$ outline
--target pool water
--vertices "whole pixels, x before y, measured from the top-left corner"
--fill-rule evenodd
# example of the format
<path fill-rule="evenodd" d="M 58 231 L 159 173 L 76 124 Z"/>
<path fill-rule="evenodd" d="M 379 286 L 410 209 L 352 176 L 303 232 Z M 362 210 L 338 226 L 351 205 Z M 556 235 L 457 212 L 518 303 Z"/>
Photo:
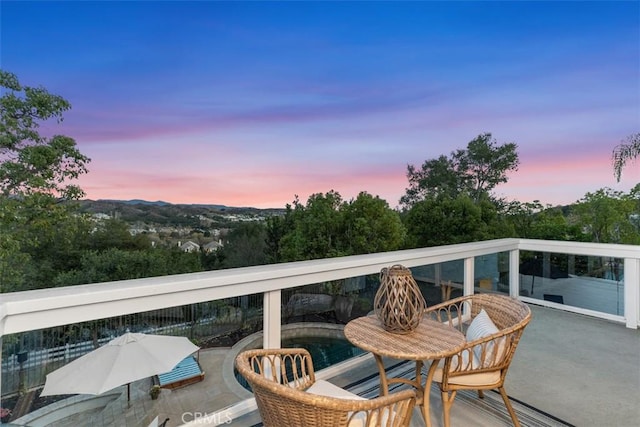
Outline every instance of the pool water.
<path fill-rule="evenodd" d="M 343 338 L 321 337 L 312 337 L 307 336 L 301 337 L 282 339 L 282 348 L 304 348 L 308 350 L 312 357 L 315 372 L 335 364 L 364 353 L 364 351 L 352 345 Z M 244 378 L 236 372 L 235 376 L 240 384 L 244 387 L 250 390 L 249 386 Z"/>
<path fill-rule="evenodd" d="M 352 345 L 344 339 L 340 338 L 318 337 L 297 337 L 282 340 L 282 346 L 286 348 L 305 348 L 311 353 L 315 372 L 353 357 L 364 353 L 364 351 Z"/>

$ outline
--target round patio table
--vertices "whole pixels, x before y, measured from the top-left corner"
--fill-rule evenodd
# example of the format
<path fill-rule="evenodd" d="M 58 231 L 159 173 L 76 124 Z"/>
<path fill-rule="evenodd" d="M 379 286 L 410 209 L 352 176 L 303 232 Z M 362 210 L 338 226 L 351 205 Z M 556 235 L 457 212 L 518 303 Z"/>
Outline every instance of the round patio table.
<path fill-rule="evenodd" d="M 431 423 L 429 412 L 429 393 L 433 376 L 435 369 L 430 369 L 423 387 L 421 372 L 424 360 L 432 360 L 436 365 L 441 358 L 460 352 L 466 343 L 465 336 L 458 330 L 446 324 L 424 317 L 417 328 L 408 334 L 400 334 L 388 332 L 383 328 L 378 318 L 374 314 L 352 320 L 344 328 L 345 337 L 354 345 L 373 354 L 379 369 L 382 395 L 387 395 L 389 383 L 400 383 L 409 384 L 417 389 L 417 402 L 421 407 L 426 426 L 430 427 Z M 387 378 L 383 361 L 383 357 L 405 360 L 412 360 L 416 362 L 416 377 L 414 381 L 404 378 Z"/>

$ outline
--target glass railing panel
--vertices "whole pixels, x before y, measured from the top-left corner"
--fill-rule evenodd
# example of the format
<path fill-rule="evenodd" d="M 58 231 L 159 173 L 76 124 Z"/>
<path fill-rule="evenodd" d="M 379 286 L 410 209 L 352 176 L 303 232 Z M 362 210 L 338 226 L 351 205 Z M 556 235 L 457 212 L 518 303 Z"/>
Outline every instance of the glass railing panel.
<path fill-rule="evenodd" d="M 337 289 L 339 283 L 327 282 L 306 285 L 282 290 L 281 295 L 282 306 L 281 321 L 283 325 L 290 324 L 296 324 L 305 322 L 322 323 L 337 323 L 335 312 L 334 301 Z"/>
<path fill-rule="evenodd" d="M 509 295 L 509 252 L 498 252 L 500 253 L 489 254 L 475 257 L 474 262 L 474 293 L 495 293 Z"/>
<path fill-rule="evenodd" d="M 337 324 L 345 325 L 351 319 L 365 315 L 373 309 L 373 300 L 379 284 L 378 275 L 366 275 L 313 284 L 282 290 L 282 325 L 306 322 Z"/>
<path fill-rule="evenodd" d="M 463 295 L 464 269 L 464 260 L 453 260 L 453 261 L 414 267 L 411 268 L 412 274 L 419 286 L 428 306 L 434 305 L 453 298 Z"/>
<path fill-rule="evenodd" d="M 311 352 L 315 370 L 325 369 L 364 352 L 350 344 L 345 338 L 343 332 L 344 325 L 354 318 L 366 315 L 373 310 L 373 299 L 379 284 L 378 275 L 366 275 L 307 285 L 282 291 L 282 323 L 281 338 L 283 347 L 304 348 Z"/>
<path fill-rule="evenodd" d="M 207 316 L 202 321 L 202 328 L 198 330 L 198 337 L 202 348 L 225 347 L 232 347 L 239 341 L 251 335 L 260 333 L 263 329 L 263 294 L 261 293 L 217 300 L 212 303 L 216 305 L 216 313 L 213 317 L 215 323 L 212 327 L 208 326 Z"/>
<path fill-rule="evenodd" d="M 545 301 L 616 315 L 624 315 L 624 292 L 623 259 L 601 256 L 589 256 L 543 252 L 534 252 L 522 251 L 520 262 L 520 294 Z"/>
<path fill-rule="evenodd" d="M 206 414 L 247 398 L 234 380 L 229 380 L 223 371 L 233 364 L 233 347 L 242 339 L 263 330 L 263 294 L 256 294 L 109 318 L 2 336 L 1 407 L 13 411 L 10 420 L 22 419 L 28 425 L 39 425 L 36 420 L 45 416 L 57 423 L 70 414 L 83 420 L 83 425 L 118 425 L 117 420 L 139 416 L 139 425 L 148 425 L 158 413 L 163 420 L 161 410 L 148 411 L 151 398 L 149 392 L 154 382 L 153 377 L 132 382 L 130 388 L 130 402 L 127 402 L 127 386 L 121 386 L 97 396 L 72 394 L 39 397 L 46 380 L 46 375 L 105 344 L 128 331 L 159 335 L 185 336 L 202 349 L 195 354 L 204 375 L 201 380 L 182 379 L 185 387 L 160 392 L 161 399 L 180 399 L 181 406 L 186 396 L 200 396 L 184 406 L 186 419 L 196 413 Z M 69 406 L 63 411 L 58 409 L 63 403 Z M 210 393 L 213 388 L 220 393 Z"/>

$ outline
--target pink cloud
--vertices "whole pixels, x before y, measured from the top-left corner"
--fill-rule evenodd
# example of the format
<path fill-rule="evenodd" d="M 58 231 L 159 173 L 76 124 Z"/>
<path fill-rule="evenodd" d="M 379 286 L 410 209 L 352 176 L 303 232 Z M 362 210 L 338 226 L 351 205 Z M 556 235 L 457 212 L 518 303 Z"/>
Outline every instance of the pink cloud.
<path fill-rule="evenodd" d="M 79 181 L 91 199 L 101 198 L 163 200 L 174 203 L 209 203 L 233 206 L 280 207 L 292 202 L 296 194 L 304 203 L 311 194 L 336 190 L 347 201 L 362 191 L 379 196 L 395 207 L 408 184 L 406 177 L 406 163 L 399 161 L 384 163 L 384 156 L 377 156 L 378 161 L 361 164 L 346 157 L 327 162 L 314 162 L 311 155 L 304 161 L 282 158 L 280 163 L 252 157 L 245 160 L 229 150 L 221 157 L 203 155 L 202 147 L 184 147 L 183 152 L 178 145 L 155 146 L 167 151 L 166 155 L 160 154 L 153 167 L 134 168 L 147 154 L 142 150 L 119 160 L 100 159 L 90 166 L 91 172 Z M 640 180 L 637 164 L 631 164 L 625 169 L 621 184 L 615 182 L 607 149 L 604 154 L 574 149 L 570 154 L 554 153 L 544 156 L 531 153 L 521 157 L 522 162 L 518 171 L 510 174 L 508 183 L 496 188 L 496 195 L 522 201 L 540 200 L 544 204 L 570 204 L 583 197 L 586 192 L 592 192 L 606 186 L 626 192 Z M 173 163 L 165 158 L 174 151 Z"/>
<path fill-rule="evenodd" d="M 359 192 L 366 191 L 373 195 L 377 195 L 386 200 L 393 207 L 403 192 L 406 185 L 404 171 L 390 171 L 370 169 L 352 170 L 342 167 L 333 169 L 313 168 L 305 168 L 305 164 L 299 164 L 287 169 L 256 168 L 250 171 L 234 169 L 213 169 L 209 171 L 174 172 L 170 175 L 160 170 L 154 173 L 144 172 L 133 172 L 129 169 L 117 169 L 107 165 L 96 168 L 89 174 L 81 178 L 80 183 L 90 199 L 108 198 L 113 199 L 131 199 L 162 200 L 174 203 L 200 203 L 223 204 L 231 206 L 284 207 L 286 203 L 291 203 L 297 194 L 303 203 L 312 194 L 336 190 L 347 200 L 356 197 Z"/>
<path fill-rule="evenodd" d="M 579 200 L 588 192 L 594 192 L 603 187 L 607 187 L 620 191 L 627 192 L 640 181 L 640 169 L 637 165 L 632 163 L 624 170 L 623 177 L 620 183 L 615 182 L 610 156 L 599 153 L 582 152 L 578 148 L 569 154 L 555 153 L 523 162 L 519 170 L 511 175 L 508 184 L 498 187 L 498 193 L 502 194 L 511 199 L 524 202 L 538 200 L 545 204 L 570 204 Z"/>

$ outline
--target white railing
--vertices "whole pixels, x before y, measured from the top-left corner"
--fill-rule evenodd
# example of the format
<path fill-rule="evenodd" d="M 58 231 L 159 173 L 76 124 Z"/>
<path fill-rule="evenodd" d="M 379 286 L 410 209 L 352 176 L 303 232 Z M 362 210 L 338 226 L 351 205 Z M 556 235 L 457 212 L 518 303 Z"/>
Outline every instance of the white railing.
<path fill-rule="evenodd" d="M 517 282 L 520 289 L 519 280 L 515 281 L 513 276 L 518 274 L 519 250 L 590 256 L 596 257 L 619 258 L 624 260 L 623 269 L 623 290 L 624 308 L 621 316 L 577 307 L 567 306 L 525 297 L 520 297 L 524 301 L 549 306 L 567 311 L 593 316 L 624 323 L 629 328 L 637 329 L 640 324 L 640 246 L 630 245 L 603 244 L 540 240 L 518 239 L 517 250 L 510 258 L 510 266 L 511 290 Z"/>
<path fill-rule="evenodd" d="M 449 261 L 464 260 L 463 290 L 466 295 L 474 292 L 474 261 L 476 257 L 504 252 L 509 252 L 509 294 L 528 302 L 595 316 L 624 323 L 629 328 L 637 328 L 640 324 L 640 246 L 515 239 L 501 239 L 488 241 L 309 261 L 278 264 L 122 281 L 20 292 L 0 295 L 0 350 L 2 336 L 10 334 L 104 318 L 226 298 L 264 293 L 264 347 L 280 347 L 281 313 L 281 290 L 294 287 L 377 273 L 384 267 L 397 264 L 413 267 L 438 264 Z M 519 255 L 520 250 L 618 258 L 624 259 L 624 311 L 622 315 L 614 315 L 520 296 Z"/>

